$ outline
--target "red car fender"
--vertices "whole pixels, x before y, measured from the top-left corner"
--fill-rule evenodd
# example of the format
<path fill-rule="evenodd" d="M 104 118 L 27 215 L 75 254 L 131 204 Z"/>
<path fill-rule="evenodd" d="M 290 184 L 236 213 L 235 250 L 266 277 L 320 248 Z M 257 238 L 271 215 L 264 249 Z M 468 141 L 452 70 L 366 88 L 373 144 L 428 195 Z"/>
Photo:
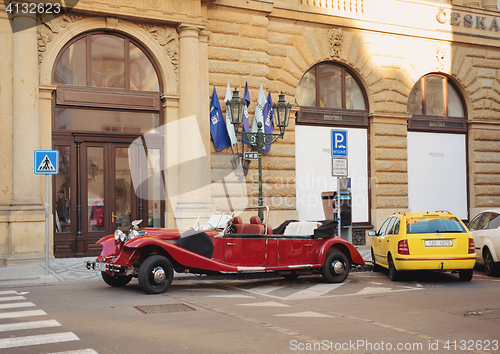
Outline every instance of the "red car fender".
<path fill-rule="evenodd" d="M 362 257 L 357 250 L 352 244 L 345 240 L 341 238 L 337 237 L 332 238 L 328 238 L 318 249 L 316 256 L 316 263 L 324 264 L 327 253 L 333 248 L 346 254 L 351 260 L 353 264 L 366 265 Z"/>
<path fill-rule="evenodd" d="M 202 256 L 173 244 L 158 239 L 153 237 L 143 237 L 132 240 L 125 244 L 124 248 L 137 249 L 147 246 L 154 245 L 162 248 L 177 262 L 185 267 L 216 271 L 225 272 L 237 272 L 238 268 L 235 266 L 230 265 Z"/>
<path fill-rule="evenodd" d="M 118 255 L 121 250 L 121 248 L 119 244 L 117 244 L 115 240 L 113 235 L 108 235 L 98 240 L 96 243 L 102 245 L 103 249 L 100 255 L 97 259 L 101 261 L 104 257 L 108 257 L 114 255 Z"/>

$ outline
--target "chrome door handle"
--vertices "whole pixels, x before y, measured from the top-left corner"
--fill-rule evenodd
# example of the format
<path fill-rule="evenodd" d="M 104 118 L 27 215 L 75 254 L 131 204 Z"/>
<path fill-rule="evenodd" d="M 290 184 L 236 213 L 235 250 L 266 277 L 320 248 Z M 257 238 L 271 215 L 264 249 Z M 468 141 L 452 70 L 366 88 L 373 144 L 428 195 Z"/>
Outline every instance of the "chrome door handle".
<path fill-rule="evenodd" d="M 306 247 L 312 247 L 312 244 L 305 244 L 307 245 L 303 245 Z"/>
<path fill-rule="evenodd" d="M 234 243 L 226 243 L 226 245 L 231 246 L 236 246 L 236 244 Z"/>

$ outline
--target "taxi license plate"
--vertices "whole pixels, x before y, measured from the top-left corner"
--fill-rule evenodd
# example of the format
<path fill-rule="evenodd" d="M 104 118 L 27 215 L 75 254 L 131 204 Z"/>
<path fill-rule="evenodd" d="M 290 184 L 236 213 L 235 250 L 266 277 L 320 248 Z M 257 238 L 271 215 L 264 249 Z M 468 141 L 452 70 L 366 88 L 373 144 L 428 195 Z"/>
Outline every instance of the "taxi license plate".
<path fill-rule="evenodd" d="M 95 270 L 98 271 L 106 271 L 106 266 L 105 262 L 97 262 L 96 260 L 94 267 Z"/>
<path fill-rule="evenodd" d="M 446 240 L 424 240 L 424 243 L 425 247 L 452 247 L 453 245 L 453 240 L 448 239 Z"/>

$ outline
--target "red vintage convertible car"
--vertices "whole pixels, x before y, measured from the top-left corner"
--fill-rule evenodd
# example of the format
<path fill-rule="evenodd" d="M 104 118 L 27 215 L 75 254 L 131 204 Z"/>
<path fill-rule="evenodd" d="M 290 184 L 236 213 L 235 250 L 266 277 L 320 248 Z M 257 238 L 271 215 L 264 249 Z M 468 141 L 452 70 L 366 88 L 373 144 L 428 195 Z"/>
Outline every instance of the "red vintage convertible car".
<path fill-rule="evenodd" d="M 101 271 L 103 279 L 108 285 L 116 287 L 124 286 L 130 282 L 133 277 L 138 277 L 140 287 L 148 293 L 155 294 L 165 292 L 171 284 L 174 271 L 216 275 L 268 272 L 276 272 L 287 278 L 295 278 L 302 272 L 321 273 L 327 282 L 336 283 L 345 281 L 352 265 L 364 265 L 364 261 L 354 246 L 341 238 L 334 236 L 337 221 L 309 222 L 299 222 L 287 221 L 274 230 L 267 224 L 268 216 L 264 225 L 258 216 L 251 217 L 249 223 L 243 223 L 241 217 L 234 216 L 234 212 L 230 214 L 213 213 L 207 225 L 186 230 L 149 228 L 140 230 L 137 226 L 140 221 L 136 221 L 128 234 L 118 230 L 113 235 L 109 235 L 96 242 L 104 247 L 101 254 L 94 262 L 86 261 L 86 268 Z"/>

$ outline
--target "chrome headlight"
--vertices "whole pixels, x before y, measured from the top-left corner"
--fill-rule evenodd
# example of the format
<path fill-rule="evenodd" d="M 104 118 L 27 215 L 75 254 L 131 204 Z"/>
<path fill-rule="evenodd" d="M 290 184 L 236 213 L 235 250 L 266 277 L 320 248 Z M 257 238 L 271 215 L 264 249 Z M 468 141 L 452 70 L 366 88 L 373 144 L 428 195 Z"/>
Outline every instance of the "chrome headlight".
<path fill-rule="evenodd" d="M 117 242 L 120 241 L 124 240 L 126 236 L 121 230 L 117 229 L 114 234 L 114 237 Z"/>
<path fill-rule="evenodd" d="M 128 235 L 128 240 L 131 240 L 139 236 L 140 235 L 138 231 L 136 230 L 131 230 Z"/>

